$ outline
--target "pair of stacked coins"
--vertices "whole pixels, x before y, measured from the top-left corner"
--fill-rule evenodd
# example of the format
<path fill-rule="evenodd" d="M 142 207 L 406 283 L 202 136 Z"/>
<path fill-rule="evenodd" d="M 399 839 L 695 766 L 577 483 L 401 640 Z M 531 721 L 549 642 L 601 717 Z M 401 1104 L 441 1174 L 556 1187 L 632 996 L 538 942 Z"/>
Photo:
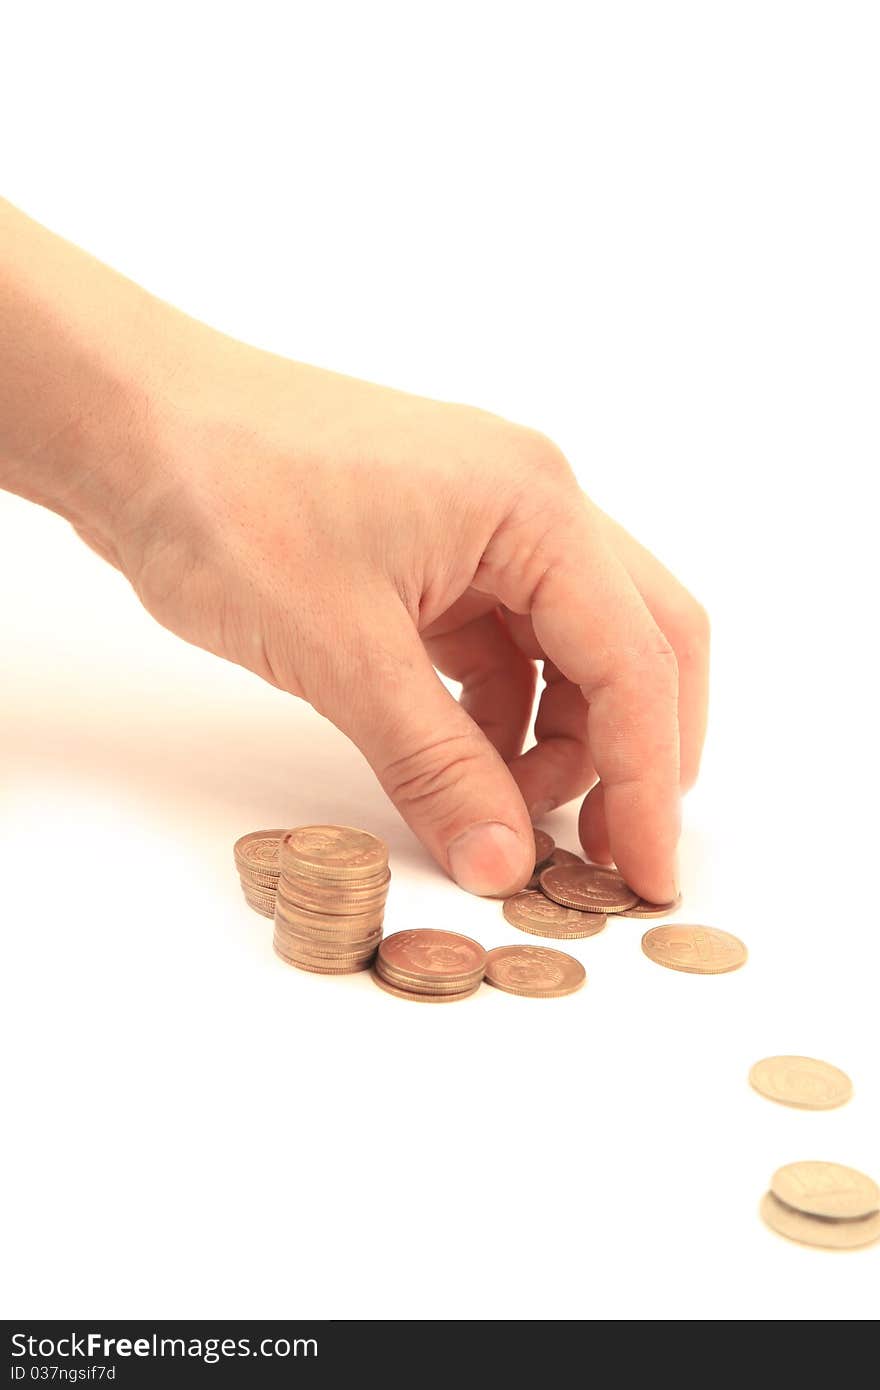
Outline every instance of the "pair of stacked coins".
<path fill-rule="evenodd" d="M 234 856 L 245 898 L 249 905 L 260 914 L 270 918 L 274 918 L 276 893 L 279 876 L 279 847 L 284 831 L 278 829 L 252 832 L 241 837 L 234 846 Z"/>
<path fill-rule="evenodd" d="M 396 933 L 380 943 L 372 976 L 379 986 L 396 997 L 425 1002 L 451 1002 L 469 997 L 480 987 L 486 968 L 487 956 L 483 947 L 466 936 L 440 930 L 420 929 Z"/>
<path fill-rule="evenodd" d="M 836 1163 L 806 1161 L 786 1165 L 775 1172 L 761 1206 L 761 1213 L 766 1223 L 777 1232 L 800 1243 L 836 1249 L 855 1248 L 880 1240 L 880 1189 L 872 1179 L 857 1170 Z"/>
<path fill-rule="evenodd" d="M 321 974 L 347 974 L 370 968 L 382 937 L 385 904 L 390 878 L 387 849 L 382 841 L 365 831 L 347 827 L 320 825 L 291 830 L 282 836 L 279 858 L 280 871 L 275 902 L 274 950 L 281 958 L 300 969 Z"/>

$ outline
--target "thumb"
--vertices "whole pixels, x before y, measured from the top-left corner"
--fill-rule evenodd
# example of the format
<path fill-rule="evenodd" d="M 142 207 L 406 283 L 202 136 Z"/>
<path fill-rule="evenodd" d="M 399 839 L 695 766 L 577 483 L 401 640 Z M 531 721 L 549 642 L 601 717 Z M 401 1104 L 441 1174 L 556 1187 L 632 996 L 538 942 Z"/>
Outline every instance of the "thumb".
<path fill-rule="evenodd" d="M 479 895 L 503 895 L 523 888 L 534 868 L 534 837 L 521 793 L 500 755 L 441 682 L 404 607 L 394 601 L 355 626 L 356 640 L 347 646 L 347 660 L 337 651 L 329 700 L 325 691 L 317 706 L 358 745 L 401 815 L 445 870 L 466 890 Z"/>

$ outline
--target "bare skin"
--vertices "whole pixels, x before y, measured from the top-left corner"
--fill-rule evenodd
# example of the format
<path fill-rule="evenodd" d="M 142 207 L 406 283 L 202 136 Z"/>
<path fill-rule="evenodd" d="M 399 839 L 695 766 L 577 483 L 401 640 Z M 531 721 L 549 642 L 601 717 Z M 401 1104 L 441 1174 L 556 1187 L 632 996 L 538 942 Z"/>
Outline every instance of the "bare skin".
<path fill-rule="evenodd" d="M 584 793 L 579 827 L 584 848 L 596 861 L 614 861 L 637 893 L 660 903 L 676 896 L 680 795 L 696 778 L 706 723 L 709 634 L 705 612 L 670 572 L 584 495 L 560 450 L 542 435 L 471 407 L 423 399 L 280 358 L 228 338 L 188 318 L 0 202 L 0 485 L 63 514 L 89 544 L 126 575 L 143 604 L 165 628 L 308 701 L 358 744 L 401 814 L 446 871 L 472 893 L 504 893 L 525 885 L 532 868 L 531 820 Z M 523 753 L 539 662 L 544 676 L 533 747 Z M 435 671 L 463 682 L 460 703 L 447 692 Z"/>

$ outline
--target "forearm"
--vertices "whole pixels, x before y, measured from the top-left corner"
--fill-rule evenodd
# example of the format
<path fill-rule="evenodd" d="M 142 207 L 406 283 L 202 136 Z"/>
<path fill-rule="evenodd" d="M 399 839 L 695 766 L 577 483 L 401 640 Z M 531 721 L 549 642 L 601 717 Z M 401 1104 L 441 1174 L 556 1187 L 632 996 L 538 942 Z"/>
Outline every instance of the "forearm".
<path fill-rule="evenodd" d="M 178 320 L 187 321 L 145 291 L 34 222 L 5 201 L 0 201 L 0 485 L 62 514 L 85 533 L 105 543 L 132 496 L 144 485 L 147 459 L 154 457 L 155 402 L 166 398 Z"/>

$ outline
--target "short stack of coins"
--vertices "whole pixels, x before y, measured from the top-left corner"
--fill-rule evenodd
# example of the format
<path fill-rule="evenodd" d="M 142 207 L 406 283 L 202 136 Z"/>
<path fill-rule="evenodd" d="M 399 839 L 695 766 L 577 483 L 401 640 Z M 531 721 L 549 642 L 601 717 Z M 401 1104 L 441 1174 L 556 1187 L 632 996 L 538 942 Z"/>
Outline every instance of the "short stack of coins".
<path fill-rule="evenodd" d="M 300 969 L 318 974 L 348 974 L 370 968 L 382 937 L 384 911 L 390 877 L 387 848 L 382 841 L 367 832 L 343 826 L 317 825 L 286 831 L 281 841 L 279 858 L 280 870 L 275 903 L 273 948 L 282 959 Z"/>
<path fill-rule="evenodd" d="M 419 1002 L 451 1002 L 469 997 L 479 989 L 486 969 L 487 955 L 483 947 L 470 938 L 456 933 L 431 929 L 416 929 L 397 933 L 385 939 L 379 947 L 372 976 L 380 987 L 396 997 Z"/>
<path fill-rule="evenodd" d="M 270 919 L 274 917 L 276 892 L 279 876 L 279 846 L 285 831 L 278 829 L 251 832 L 241 837 L 234 845 L 234 855 L 245 899 L 254 910 Z"/>

